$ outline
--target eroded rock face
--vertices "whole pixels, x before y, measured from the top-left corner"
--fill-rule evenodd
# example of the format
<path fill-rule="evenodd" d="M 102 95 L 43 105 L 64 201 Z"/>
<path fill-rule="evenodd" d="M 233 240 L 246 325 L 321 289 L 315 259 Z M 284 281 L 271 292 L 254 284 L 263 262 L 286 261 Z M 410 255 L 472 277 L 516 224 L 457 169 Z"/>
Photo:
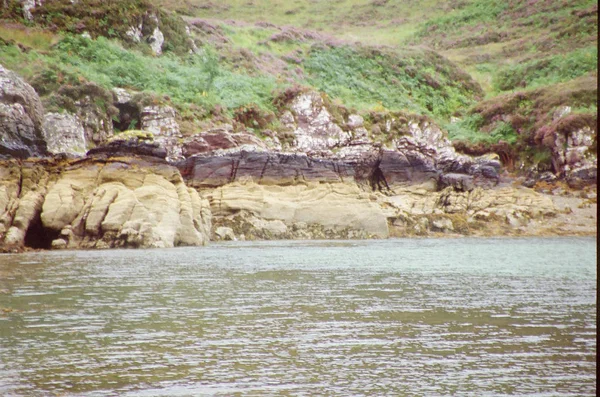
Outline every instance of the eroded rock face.
<path fill-rule="evenodd" d="M 564 177 L 570 185 L 584 186 L 595 183 L 597 174 L 597 155 L 596 151 L 597 139 L 597 129 L 595 117 L 589 115 L 571 114 L 571 108 L 567 106 L 561 106 L 555 110 L 552 124 L 540 128 L 536 133 L 536 142 L 550 149 L 552 156 L 552 164 L 555 174 L 559 177 Z"/>
<path fill-rule="evenodd" d="M 88 145 L 101 144 L 113 136 L 113 124 L 112 117 L 117 115 L 118 111 L 113 105 L 114 97 L 113 93 L 93 83 L 87 83 L 80 86 L 74 86 L 66 85 L 62 86 L 57 90 L 57 94 L 72 103 L 72 113 L 76 116 L 83 127 L 85 132 L 85 140 Z"/>
<path fill-rule="evenodd" d="M 418 173 L 420 179 L 431 178 L 433 169 L 437 172 L 437 179 L 440 190 L 447 186 L 453 186 L 459 190 L 471 190 L 476 186 L 492 187 L 498 183 L 498 172 L 501 166 L 499 161 L 482 157 L 478 158 L 458 154 L 438 126 L 427 121 L 413 121 L 409 120 L 408 124 L 410 133 L 400 137 L 394 142 L 396 150 L 408 158 L 411 164 L 427 164 L 418 168 L 426 170 Z"/>
<path fill-rule="evenodd" d="M 262 152 L 251 152 L 242 151 L 218 156 L 211 155 L 190 157 L 177 165 L 191 187 L 202 188 L 218 187 L 237 181 L 253 181 L 260 184 L 269 185 L 292 185 L 310 181 L 319 182 L 336 182 L 353 181 L 354 175 L 354 169 L 346 164 L 331 160 L 311 158 L 305 155 Z"/>
<path fill-rule="evenodd" d="M 172 161 L 183 160 L 182 151 L 182 147 L 179 141 L 182 137 L 176 118 L 176 110 L 169 106 L 145 106 L 141 112 L 141 129 L 153 133 L 155 137 L 154 140 L 166 149 L 167 153 L 167 160 Z"/>
<path fill-rule="evenodd" d="M 66 169 L 57 170 L 51 165 L 39 166 L 27 164 L 20 167 L 13 163 L 0 167 L 3 177 L 0 183 L 0 207 L 2 211 L 0 241 L 6 245 L 17 246 L 25 244 L 36 233 L 38 248 L 171 247 L 181 245 L 203 245 L 208 241 L 211 225 L 211 216 L 208 204 L 196 191 L 187 187 L 176 169 L 164 163 L 131 158 L 127 160 L 121 158 L 118 162 L 86 160 L 74 163 Z"/>
<path fill-rule="evenodd" d="M 151 25 L 154 25 L 154 29 L 152 30 L 152 34 L 147 38 L 147 42 L 148 42 L 155 55 L 159 55 L 162 54 L 162 47 L 165 41 L 164 36 L 162 32 L 159 28 L 159 20 L 158 16 L 154 14 L 150 14 L 147 18 L 150 22 Z"/>
<path fill-rule="evenodd" d="M 290 104 L 290 111 L 281 117 L 284 126 L 292 130 L 295 136 L 294 146 L 299 150 L 307 153 L 324 151 L 343 146 L 351 140 L 352 136 L 347 132 L 343 131 L 341 127 L 335 122 L 333 117 L 325 105 L 323 100 L 320 94 L 315 92 L 309 92 L 298 95 Z"/>
<path fill-rule="evenodd" d="M 569 131 L 565 134 L 556 133 L 552 150 L 555 167 L 570 180 L 580 179 L 587 182 L 592 182 L 596 179 L 597 171 L 597 155 L 591 148 L 596 138 L 596 132 L 587 126 L 582 128 Z"/>
<path fill-rule="evenodd" d="M 125 34 L 133 43 L 139 43 L 143 40 L 146 41 L 155 55 L 161 55 L 163 50 L 165 39 L 163 32 L 159 29 L 160 23 L 160 19 L 155 13 L 147 13 L 141 17 L 137 23 L 128 28 Z"/>
<path fill-rule="evenodd" d="M 47 113 L 44 117 L 43 129 L 49 152 L 54 154 L 65 153 L 76 156 L 84 156 L 87 150 L 87 143 L 85 137 L 85 131 L 80 121 L 77 116 L 67 113 Z"/>
<path fill-rule="evenodd" d="M 252 147 L 255 151 L 264 151 L 268 149 L 267 145 L 253 134 L 247 133 L 233 133 L 223 128 L 219 128 L 196 134 L 187 138 L 183 145 L 182 151 L 185 158 L 198 154 L 212 153 L 212 152 L 238 148 L 244 148 L 247 150 Z"/>
<path fill-rule="evenodd" d="M 520 234 L 528 224 L 556 215 L 557 210 L 550 198 L 528 189 L 516 189 L 512 188 L 492 189 L 476 188 L 470 191 L 458 192 L 451 186 L 439 192 L 432 192 L 424 186 L 414 185 L 398 189 L 391 195 L 366 192 L 353 183 L 311 183 L 285 186 L 259 185 L 252 182 L 236 182 L 206 192 L 210 202 L 213 215 L 214 232 L 216 239 L 223 239 L 225 228 L 229 239 L 308 239 L 371 238 L 376 237 L 426 235 L 439 233 L 469 235 Z"/>
<path fill-rule="evenodd" d="M 47 184 L 50 177 L 43 164 L 23 167 L 11 162 L 10 165 L 1 164 L 0 169 L 0 241 L 9 246 L 21 246 L 25 241 L 27 232 L 34 223 L 39 223 L 39 216 L 47 189 Z"/>
<path fill-rule="evenodd" d="M 242 235 L 248 239 L 317 238 L 386 238 L 388 234 L 387 220 L 381 208 L 371 200 L 369 194 L 361 191 L 356 184 L 334 183 L 313 183 L 283 187 L 259 185 L 250 182 L 231 184 L 211 191 L 207 193 L 216 222 L 215 226 L 230 227 L 238 240 Z"/>
<path fill-rule="evenodd" d="M 458 191 L 451 186 L 439 192 L 432 192 L 416 186 L 396 190 L 392 196 L 380 196 L 380 202 L 390 225 L 390 233 L 395 236 L 426 235 L 433 233 L 445 233 L 469 235 L 509 235 L 523 232 L 530 222 L 536 222 L 547 217 L 554 217 L 557 213 L 557 209 L 550 198 L 524 188 L 483 189 L 478 187 L 468 191 Z"/>
<path fill-rule="evenodd" d="M 42 0 L 21 0 L 23 15 L 24 18 L 29 21 L 33 21 L 33 16 L 31 12 L 31 10 L 37 6 L 41 6 L 42 4 Z"/>
<path fill-rule="evenodd" d="M 0 65 L 0 155 L 24 158 L 47 154 L 47 149 L 43 131 L 43 107 L 37 94 L 33 88 L 22 80 L 18 75 Z"/>

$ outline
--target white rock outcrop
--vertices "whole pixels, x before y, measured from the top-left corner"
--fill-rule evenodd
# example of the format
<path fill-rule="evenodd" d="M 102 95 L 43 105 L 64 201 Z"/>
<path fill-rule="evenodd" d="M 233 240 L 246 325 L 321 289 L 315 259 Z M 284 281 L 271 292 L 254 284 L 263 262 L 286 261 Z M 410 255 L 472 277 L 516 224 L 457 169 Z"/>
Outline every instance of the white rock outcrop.
<path fill-rule="evenodd" d="M 67 113 L 47 113 L 44 117 L 44 121 L 43 128 L 49 152 L 54 154 L 65 153 L 77 156 L 84 156 L 87 150 L 87 143 L 85 137 L 85 131 L 80 121 L 77 116 Z"/>

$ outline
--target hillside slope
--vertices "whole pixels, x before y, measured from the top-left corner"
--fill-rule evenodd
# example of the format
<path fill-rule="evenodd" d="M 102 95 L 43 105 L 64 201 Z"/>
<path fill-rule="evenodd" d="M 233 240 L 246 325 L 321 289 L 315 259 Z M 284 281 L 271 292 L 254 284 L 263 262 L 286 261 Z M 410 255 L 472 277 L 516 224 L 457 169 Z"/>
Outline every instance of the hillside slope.
<path fill-rule="evenodd" d="M 268 14 L 269 20 L 281 25 L 290 25 L 333 35 L 338 39 L 370 45 L 385 45 L 394 48 L 420 47 L 432 49 L 453 62 L 480 84 L 485 94 L 485 101 L 476 105 L 466 104 L 458 109 L 456 116 L 464 116 L 456 123 L 444 123 L 452 140 L 463 150 L 472 153 L 497 152 L 511 169 L 516 164 L 530 164 L 541 170 L 559 171 L 548 140 L 543 144 L 543 137 L 558 133 L 552 116 L 560 109 L 570 109 L 571 114 L 568 124 L 588 127 L 594 131 L 597 118 L 597 67 L 598 6 L 596 1 L 584 0 L 567 1 L 551 0 L 513 0 L 501 3 L 489 0 L 464 0 L 438 1 L 360 0 L 276 2 L 261 0 L 246 2 L 231 0 L 218 2 L 189 0 L 184 4 L 167 0 L 160 0 L 161 4 L 182 14 L 212 19 L 245 21 L 260 24 Z M 515 96 L 524 99 L 515 107 Z"/>
<path fill-rule="evenodd" d="M 39 92 L 47 111 L 74 111 L 74 101 L 93 92 L 97 111 L 118 131 L 140 128 L 136 114 L 121 118 L 108 99 L 113 88 L 123 88 L 136 93 L 135 102 L 141 105 L 156 104 L 174 106 L 184 137 L 223 122 L 233 124 L 235 131 L 247 129 L 260 137 L 282 128 L 278 116 L 292 94 L 315 89 L 324 93 L 334 116 L 359 112 L 369 124 L 373 113 L 399 112 L 425 115 L 441 125 L 459 150 L 473 154 L 497 153 L 508 169 L 522 172 L 551 170 L 560 177 L 571 167 L 560 141 L 587 141 L 585 157 L 595 153 L 597 109 L 597 2 L 580 0 L 568 2 L 552 0 L 509 1 L 500 5 L 488 0 L 436 1 L 361 0 L 277 2 L 258 0 L 250 2 L 188 0 L 182 3 L 168 0 L 84 1 L 86 7 L 63 0 L 51 0 L 26 11 L 20 0 L 4 2 L 0 27 L 0 64 L 17 71 Z M 588 161 L 576 156 L 572 162 Z"/>

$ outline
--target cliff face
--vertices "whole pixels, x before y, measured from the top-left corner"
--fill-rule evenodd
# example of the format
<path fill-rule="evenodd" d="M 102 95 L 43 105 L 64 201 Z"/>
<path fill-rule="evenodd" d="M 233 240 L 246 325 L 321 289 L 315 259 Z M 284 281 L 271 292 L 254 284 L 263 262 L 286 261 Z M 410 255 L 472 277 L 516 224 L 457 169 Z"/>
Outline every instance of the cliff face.
<path fill-rule="evenodd" d="M 38 96 L 34 89 L 20 78 L 13 72 L 6 69 L 0 64 L 0 156 L 7 156 L 24 158 L 46 154 L 46 143 L 44 139 L 42 126 L 44 114 L 42 105 Z"/>
<path fill-rule="evenodd" d="M 280 114 L 281 130 L 261 139 L 247 131 L 235 132 L 227 125 L 182 139 L 159 128 L 108 136 L 84 155 L 66 148 L 82 136 L 81 128 L 75 130 L 60 126 L 69 121 L 63 115 L 47 114 L 45 119 L 62 120 L 47 131 L 43 124 L 31 122 L 31 131 L 3 129 L 3 133 L 24 148 L 21 152 L 5 152 L 7 159 L 0 162 L 0 246 L 9 249 L 22 247 L 45 248 L 171 247 L 182 245 L 202 245 L 211 239 L 354 238 L 380 238 L 444 233 L 465 235 L 514 234 L 525 233 L 528 224 L 557 215 L 557 208 L 549 198 L 526 188 L 515 188 L 500 180 L 501 164 L 496 158 L 459 155 L 439 127 L 425 117 L 405 114 L 370 115 L 368 120 L 356 114 L 335 117 L 319 93 L 305 92 L 291 98 Z M 44 112 L 37 104 L 35 91 L 23 88 L 29 99 L 3 92 L 1 104 L 30 110 L 21 113 L 21 125 Z M 45 141 L 39 137 L 45 137 L 59 153 L 44 159 L 15 160 L 9 157 L 45 154 Z M 24 85 L 16 75 L 7 74 L 14 82 L 4 86 Z M 115 93 L 115 104 L 123 103 Z M 168 126 L 177 122 L 170 116 Z"/>
<path fill-rule="evenodd" d="M 1 176 L 0 181 L 0 234 L 7 246 L 32 246 L 36 248 L 103 248 L 126 247 L 171 247 L 181 245 L 203 245 L 208 241 L 211 225 L 211 217 L 207 201 L 201 198 L 197 191 L 186 186 L 176 168 L 150 158 L 126 158 L 106 160 L 90 158 L 82 161 L 68 162 L 3 162 L 0 167 Z"/>

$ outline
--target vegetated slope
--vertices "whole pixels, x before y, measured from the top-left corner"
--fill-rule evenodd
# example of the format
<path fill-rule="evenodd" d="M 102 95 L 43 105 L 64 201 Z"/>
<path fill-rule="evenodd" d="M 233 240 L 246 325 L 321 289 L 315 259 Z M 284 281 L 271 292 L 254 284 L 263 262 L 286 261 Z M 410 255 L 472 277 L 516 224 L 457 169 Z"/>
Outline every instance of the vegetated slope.
<path fill-rule="evenodd" d="M 431 50 L 379 48 L 350 44 L 316 33 L 293 28 L 280 28 L 271 24 L 256 26 L 237 23 L 211 23 L 204 20 L 188 19 L 191 29 L 186 31 L 184 23 L 177 17 L 143 0 L 101 3 L 96 0 L 81 0 L 91 8 L 73 8 L 70 1 L 56 0 L 34 10 L 34 23 L 20 21 L 28 26 L 5 23 L 1 27 L 4 39 L 0 47 L 0 62 L 9 68 L 16 69 L 43 95 L 46 107 L 55 111 L 65 107 L 65 98 L 56 98 L 63 85 L 77 85 L 92 82 L 106 89 L 118 87 L 154 94 L 149 100 L 171 102 L 179 109 L 188 132 L 194 132 L 202 121 L 246 118 L 250 108 L 261 119 L 273 120 L 278 97 L 289 88 L 304 89 L 312 87 L 325 92 L 337 103 L 360 110 L 403 110 L 428 115 L 444 121 L 474 103 L 484 95 L 478 84 L 448 61 Z M 136 43 L 127 32 L 149 13 L 158 13 L 160 20 L 159 27 L 168 27 L 163 55 L 159 57 L 152 55 L 144 43 Z M 186 50 L 186 41 L 194 37 L 197 47 Z M 5 13 L 4 18 L 20 20 L 18 13 Z M 89 33 L 92 38 L 85 38 L 84 32 Z"/>
<path fill-rule="evenodd" d="M 469 109 L 463 108 L 455 113 L 468 115 L 455 124 L 446 123 L 450 138 L 463 150 L 472 152 L 499 151 L 511 164 L 519 160 L 540 165 L 542 169 L 551 167 L 546 147 L 535 137 L 545 133 L 539 129 L 552 123 L 552 113 L 561 106 L 571 106 L 573 113 L 571 118 L 579 120 L 576 124 L 595 125 L 597 118 L 597 66 L 598 3 L 592 0 L 512 0 L 504 2 L 489 0 L 412 1 L 390 0 L 359 0 L 274 2 L 267 0 L 242 1 L 230 0 L 216 2 L 201 0 L 188 0 L 185 7 L 170 0 L 156 0 L 183 13 L 205 18 L 241 20 L 251 22 L 263 21 L 268 14 L 269 21 L 297 26 L 335 35 L 339 38 L 369 44 L 386 44 L 396 48 L 411 46 L 429 47 L 454 62 L 480 84 L 485 92 L 485 101 Z M 514 107 L 515 97 L 527 98 Z"/>
<path fill-rule="evenodd" d="M 446 128 L 459 149 L 473 153 L 498 152 L 509 165 L 518 161 L 550 167 L 548 152 L 539 137 L 552 122 L 552 113 L 563 104 L 573 107 L 573 118 L 595 128 L 597 91 L 597 3 L 585 0 L 565 2 L 554 0 L 494 2 L 489 0 L 437 1 L 362 0 L 314 1 L 205 1 L 137 0 L 113 1 L 81 0 L 76 7 L 68 0 L 50 0 L 33 9 L 34 23 L 24 20 L 15 0 L 1 10 L 4 23 L 0 23 L 0 64 L 19 71 L 43 96 L 46 107 L 51 110 L 68 109 L 67 86 L 87 85 L 90 81 L 105 89 L 121 87 L 144 93 L 142 101 L 171 103 L 180 111 L 183 132 L 191 133 L 213 122 L 238 122 L 259 132 L 263 129 L 277 129 L 276 111 L 287 92 L 311 87 L 325 92 L 335 105 L 362 111 L 407 111 L 431 116 Z M 146 35 L 156 26 L 164 31 L 163 55 L 156 57 L 146 43 L 132 40 L 130 32 L 142 19 Z M 189 31 L 177 14 L 182 15 L 189 26 Z M 93 39 L 81 37 L 86 31 Z"/>
<path fill-rule="evenodd" d="M 303 0 L 291 2 L 284 1 L 258 0 L 249 2 L 240 0 L 209 1 L 205 0 L 188 0 L 183 3 L 170 0 L 154 0 L 166 7 L 170 7 L 185 15 L 222 20 L 234 20 L 254 23 L 267 21 L 279 25 L 290 25 L 335 35 L 337 38 L 352 42 L 358 41 L 368 45 L 390 45 L 396 47 L 410 45 L 427 46 L 445 55 L 472 74 L 489 90 L 505 90 L 511 88 L 502 76 L 515 69 L 503 69 L 519 63 L 528 62 L 564 55 L 568 57 L 575 50 L 596 48 L 598 27 L 597 18 L 597 2 L 592 0 L 511 0 L 503 3 L 490 0 L 451 0 L 447 1 L 409 0 L 349 0 L 327 1 Z M 515 81 L 514 88 L 528 83 L 528 78 Z M 548 79 L 564 79 L 569 76 L 554 76 L 549 72 Z"/>

